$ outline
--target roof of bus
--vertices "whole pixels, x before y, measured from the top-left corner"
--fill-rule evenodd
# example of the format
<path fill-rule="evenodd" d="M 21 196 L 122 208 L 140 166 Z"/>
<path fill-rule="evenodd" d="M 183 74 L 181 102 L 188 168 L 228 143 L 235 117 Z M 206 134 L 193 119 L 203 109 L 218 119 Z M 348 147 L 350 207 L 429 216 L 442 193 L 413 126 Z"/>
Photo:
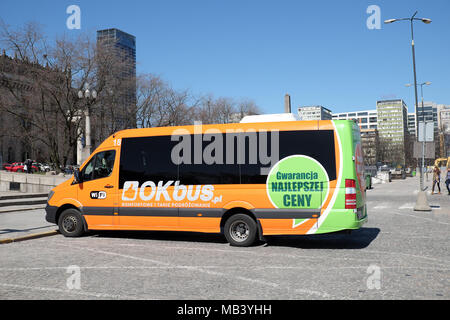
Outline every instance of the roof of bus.
<path fill-rule="evenodd" d="M 243 131 L 248 132 L 261 130 L 265 130 L 269 131 L 274 130 L 284 131 L 305 130 L 334 130 L 333 122 L 336 123 L 348 123 L 349 125 L 354 122 L 350 120 L 308 120 L 306 121 L 294 121 L 272 122 L 242 123 L 218 124 L 202 124 L 182 126 L 160 127 L 144 128 L 128 129 L 116 132 L 105 140 L 98 148 L 103 148 L 115 146 L 115 140 L 118 139 L 133 137 L 159 136 L 170 135 L 197 134 L 209 134 L 225 132 L 236 132 Z"/>

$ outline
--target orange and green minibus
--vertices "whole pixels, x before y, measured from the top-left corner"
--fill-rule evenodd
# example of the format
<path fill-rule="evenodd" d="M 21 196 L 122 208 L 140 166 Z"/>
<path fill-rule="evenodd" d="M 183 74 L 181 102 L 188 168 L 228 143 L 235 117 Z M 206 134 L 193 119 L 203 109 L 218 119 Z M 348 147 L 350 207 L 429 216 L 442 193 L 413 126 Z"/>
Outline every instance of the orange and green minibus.
<path fill-rule="evenodd" d="M 203 125 L 198 123 L 188 126 L 130 129 L 117 132 L 105 140 L 75 172 L 73 177 L 50 191 L 46 211 L 46 220 L 57 224 L 63 236 L 76 237 L 89 230 L 153 230 L 222 233 L 232 246 L 248 246 L 267 235 L 295 235 L 320 234 L 360 228 L 367 220 L 363 159 L 359 127 L 351 120 L 318 120 L 314 121 L 284 121 Z"/>

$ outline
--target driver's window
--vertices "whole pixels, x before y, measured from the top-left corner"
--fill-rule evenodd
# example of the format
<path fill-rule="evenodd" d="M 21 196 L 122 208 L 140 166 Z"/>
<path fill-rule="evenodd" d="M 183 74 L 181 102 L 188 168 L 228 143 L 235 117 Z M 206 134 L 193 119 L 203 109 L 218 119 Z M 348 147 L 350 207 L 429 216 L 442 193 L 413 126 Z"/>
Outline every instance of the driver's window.
<path fill-rule="evenodd" d="M 82 175 L 83 181 L 88 181 L 108 177 L 112 172 L 114 166 L 115 154 L 115 150 L 109 150 L 111 151 L 106 151 L 96 154 L 82 170 Z"/>

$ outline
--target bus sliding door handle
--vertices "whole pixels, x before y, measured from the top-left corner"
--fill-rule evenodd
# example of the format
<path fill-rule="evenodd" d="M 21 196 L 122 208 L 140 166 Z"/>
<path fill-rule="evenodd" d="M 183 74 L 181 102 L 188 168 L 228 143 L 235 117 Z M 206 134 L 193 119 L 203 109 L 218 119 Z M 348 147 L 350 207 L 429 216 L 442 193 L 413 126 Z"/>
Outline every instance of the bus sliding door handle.
<path fill-rule="evenodd" d="M 108 184 L 103 187 L 105 188 L 113 188 L 114 186 Z"/>

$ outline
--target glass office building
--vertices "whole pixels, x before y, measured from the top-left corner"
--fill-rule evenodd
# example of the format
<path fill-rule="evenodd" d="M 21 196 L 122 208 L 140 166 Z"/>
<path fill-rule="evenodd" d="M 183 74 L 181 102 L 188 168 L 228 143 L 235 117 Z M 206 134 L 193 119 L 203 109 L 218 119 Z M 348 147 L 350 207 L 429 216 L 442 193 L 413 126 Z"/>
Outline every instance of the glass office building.
<path fill-rule="evenodd" d="M 136 105 L 136 37 L 118 29 L 113 28 L 97 31 L 97 45 L 107 49 L 112 53 L 117 60 L 115 67 L 116 69 L 111 72 L 123 81 L 127 81 L 127 86 L 122 88 L 123 92 L 121 92 L 116 100 L 121 107 L 120 110 L 116 110 L 116 115 L 114 121 L 116 122 L 115 127 L 119 129 L 124 129 L 136 127 L 136 119 L 130 116 L 130 110 L 134 110 Z"/>

